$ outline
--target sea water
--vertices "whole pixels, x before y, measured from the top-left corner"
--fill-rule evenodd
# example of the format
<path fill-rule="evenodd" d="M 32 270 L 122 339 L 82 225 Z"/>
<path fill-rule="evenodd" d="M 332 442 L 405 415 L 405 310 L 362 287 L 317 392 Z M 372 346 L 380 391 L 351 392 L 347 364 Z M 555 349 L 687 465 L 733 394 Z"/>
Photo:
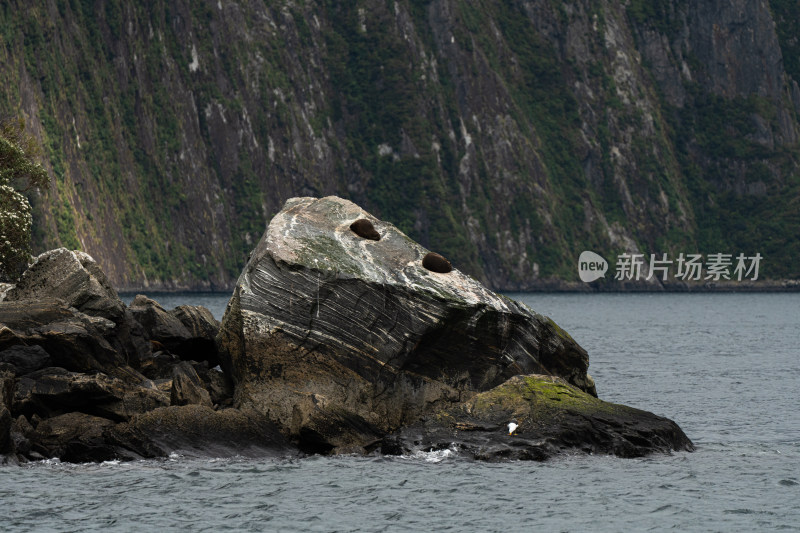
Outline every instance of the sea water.
<path fill-rule="evenodd" d="M 550 316 L 587 349 L 600 398 L 649 410 L 673 418 L 696 444 L 697 450 L 630 460 L 606 456 L 569 455 L 542 463 L 522 462 L 491 464 L 470 461 L 449 450 L 403 457 L 311 457 L 299 460 L 200 459 L 175 455 L 163 460 L 76 465 L 45 461 L 20 467 L 0 468 L 0 531 L 361 531 L 751 531 L 800 530 L 800 294 L 705 294 L 516 294 L 511 296 Z M 152 295 L 167 308 L 181 303 L 206 305 L 220 319 L 229 295 Z"/>

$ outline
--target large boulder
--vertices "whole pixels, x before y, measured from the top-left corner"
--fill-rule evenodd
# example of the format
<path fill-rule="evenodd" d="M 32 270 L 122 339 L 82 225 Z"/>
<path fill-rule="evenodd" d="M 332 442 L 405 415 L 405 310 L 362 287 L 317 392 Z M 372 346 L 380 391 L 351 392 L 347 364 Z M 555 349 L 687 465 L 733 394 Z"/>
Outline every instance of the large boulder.
<path fill-rule="evenodd" d="M 409 454 L 419 451 L 456 449 L 463 455 L 483 460 L 544 460 L 556 454 L 574 451 L 597 454 L 612 454 L 623 457 L 637 457 L 656 452 L 668 453 L 673 450 L 693 450 L 692 443 L 674 422 L 645 411 L 602 401 L 553 376 L 528 375 L 514 377 L 496 388 L 476 395 L 467 401 L 427 416 L 421 421 L 403 428 L 381 441 L 381 451 L 388 454 Z M 510 434 L 508 424 L 512 421 L 518 426 Z"/>
<path fill-rule="evenodd" d="M 16 285 L 8 291 L 2 303 L 61 300 L 67 307 L 75 308 L 80 314 L 97 319 L 96 324 L 104 320 L 105 328 L 102 335 L 122 359 L 135 366 L 150 353 L 149 343 L 144 339 L 141 327 L 133 318 L 97 263 L 87 253 L 60 248 L 40 254 L 23 274 Z"/>
<path fill-rule="evenodd" d="M 514 375 L 535 373 L 560 377 L 578 389 L 594 394 L 594 385 L 587 373 L 588 353 L 551 320 L 510 299 L 491 292 L 474 279 L 441 261 L 425 260 L 428 251 L 388 223 L 379 220 L 351 202 L 336 197 L 291 199 L 271 222 L 240 277 L 222 322 L 219 338 L 221 360 L 235 379 L 237 405 L 268 414 L 286 434 L 318 451 L 345 450 L 370 444 L 386 432 L 503 383 Z M 363 237 L 355 230 L 369 224 L 354 222 L 365 218 L 377 233 Z"/>
<path fill-rule="evenodd" d="M 142 326 L 148 339 L 155 342 L 161 347 L 185 360 L 209 361 L 212 365 L 218 365 L 217 350 L 215 340 L 220 324 L 214 319 L 209 310 L 201 306 L 180 306 L 170 311 L 165 310 L 158 302 L 140 294 L 135 297 L 129 308 L 134 317 Z"/>
<path fill-rule="evenodd" d="M 83 252 L 60 248 L 41 253 L 23 274 L 15 286 L 6 293 L 6 300 L 11 301 L 46 298 L 60 298 L 69 305 L 88 315 L 104 317 L 118 323 L 124 318 L 125 306 L 99 266 L 89 255 Z"/>

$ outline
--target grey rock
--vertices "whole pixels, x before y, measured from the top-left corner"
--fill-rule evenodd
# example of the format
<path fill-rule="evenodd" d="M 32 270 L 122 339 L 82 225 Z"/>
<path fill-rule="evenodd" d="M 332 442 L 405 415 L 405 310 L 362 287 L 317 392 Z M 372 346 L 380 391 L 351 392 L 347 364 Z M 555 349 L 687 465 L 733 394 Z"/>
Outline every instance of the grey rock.
<path fill-rule="evenodd" d="M 179 305 L 169 313 L 177 318 L 189 332 L 191 338 L 204 339 L 214 342 L 219 329 L 220 322 L 216 320 L 208 309 L 202 306 Z"/>
<path fill-rule="evenodd" d="M 116 322 L 121 321 L 124 316 L 124 305 L 96 262 L 87 253 L 60 248 L 40 254 L 23 274 L 14 288 L 8 291 L 5 300 L 16 301 L 28 299 L 59 298 L 63 300 L 69 305 L 88 315 L 106 318 Z"/>
<path fill-rule="evenodd" d="M 118 421 L 126 420 L 135 414 L 148 411 L 158 407 L 168 405 L 168 396 L 154 387 L 135 385 L 114 377 L 101 373 L 88 374 L 73 372 L 52 366 L 21 377 L 18 381 L 14 401 L 14 412 L 30 417 L 37 415 L 45 419 L 72 411 L 77 411 Z"/>
<path fill-rule="evenodd" d="M 594 385 L 587 373 L 588 357 L 585 351 L 550 319 L 493 292 L 462 272 L 435 273 L 420 265 L 428 251 L 388 223 L 378 220 L 351 202 L 336 197 L 291 199 L 271 222 L 240 277 L 224 317 L 218 337 L 222 362 L 235 380 L 237 405 L 267 413 L 287 435 L 323 449 L 363 446 L 376 435 L 415 421 L 418 417 L 498 385 L 516 374 L 538 373 L 559 376 L 583 390 L 594 393 Z M 379 242 L 361 238 L 350 230 L 351 223 L 360 218 L 369 220 L 381 235 Z"/>
<path fill-rule="evenodd" d="M 52 362 L 50 356 L 41 346 L 35 345 L 28 346 L 22 345 L 17 345 L 6 349 L 0 352 L 0 362 L 7 363 L 13 366 L 17 375 L 23 375 L 40 369 L 48 366 L 52 366 Z"/>
<path fill-rule="evenodd" d="M 170 397 L 170 405 L 180 406 L 183 405 L 203 405 L 208 407 L 212 407 L 210 396 L 202 380 L 197 373 L 192 365 L 183 360 L 174 367 L 172 377 L 172 385 Z"/>
<path fill-rule="evenodd" d="M 116 451 L 114 447 L 106 443 L 104 432 L 113 426 L 113 422 L 107 419 L 79 412 L 71 412 L 45 420 L 39 423 L 32 435 L 32 449 L 45 457 L 59 457 L 62 461 L 73 462 L 84 462 L 110 460 L 116 458 Z"/>
<path fill-rule="evenodd" d="M 178 318 L 168 312 L 157 302 L 139 293 L 134 299 L 129 308 L 136 321 L 143 327 L 146 338 L 155 341 L 170 351 L 177 354 L 182 351 L 181 347 L 187 340 L 191 338 L 191 334 Z"/>
<path fill-rule="evenodd" d="M 178 349 L 185 359 L 207 361 L 211 367 L 219 364 L 216 343 L 216 336 L 218 335 L 220 323 L 216 320 L 208 309 L 202 306 L 181 305 L 168 312 L 180 321 L 190 334 Z"/>
<path fill-rule="evenodd" d="M 196 405 L 163 407 L 137 416 L 126 423 L 119 424 L 106 433 L 107 442 L 116 446 L 119 454 L 127 458 L 163 457 L 175 452 L 190 456 L 221 457 L 237 455 L 258 457 L 271 456 L 291 457 L 297 455 L 297 450 L 289 444 L 275 427 L 263 415 L 253 412 L 244 412 L 237 409 L 214 410 L 206 406 Z"/>
<path fill-rule="evenodd" d="M 217 367 L 210 369 L 205 365 L 194 365 L 195 370 L 203 381 L 210 396 L 212 404 L 216 406 L 233 407 L 232 399 L 234 392 L 233 381 L 221 371 L 216 369 Z"/>
<path fill-rule="evenodd" d="M 149 352 L 149 346 L 143 338 L 141 327 L 134 321 L 99 265 L 87 253 L 60 248 L 40 254 L 23 274 L 15 287 L 7 292 L 4 302 L 42 301 L 55 299 L 63 301 L 66 307 L 71 307 L 94 320 L 96 327 L 101 330 L 101 334 L 119 355 L 130 364 L 135 364 Z"/>
<path fill-rule="evenodd" d="M 94 317 L 84 314 L 69 306 L 63 300 L 48 298 L 32 300 L 17 300 L 0 302 L 0 351 L 22 346 L 40 346 L 50 357 L 53 364 L 77 372 L 99 371 L 120 372 L 127 364 L 126 360 L 104 336 L 115 329 L 112 322 L 101 317 Z"/>

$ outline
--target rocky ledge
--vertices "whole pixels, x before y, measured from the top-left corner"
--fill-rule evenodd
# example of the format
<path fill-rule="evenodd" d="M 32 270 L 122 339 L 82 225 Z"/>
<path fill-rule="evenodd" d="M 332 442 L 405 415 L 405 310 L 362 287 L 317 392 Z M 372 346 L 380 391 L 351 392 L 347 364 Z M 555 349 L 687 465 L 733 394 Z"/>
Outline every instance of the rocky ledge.
<path fill-rule="evenodd" d="M 126 307 L 89 255 L 60 248 L 40 255 L 14 287 L 4 287 L 0 302 L 0 460 L 13 463 L 51 457 L 75 462 L 156 457 L 175 452 L 197 455 L 295 456 L 306 453 L 404 453 L 453 447 L 478 460 L 543 459 L 566 450 L 627 456 L 692 449 L 692 444 L 674 422 L 643 411 L 600 401 L 588 371 L 588 354 L 552 320 L 487 289 L 440 256 L 423 248 L 390 224 L 379 220 L 349 201 L 330 198 L 292 198 L 270 224 L 239 279 L 220 325 L 205 308 L 184 306 L 169 311 L 142 295 Z M 507 428 L 512 419 L 518 425 L 512 435 Z"/>
<path fill-rule="evenodd" d="M 143 296 L 137 296 L 130 307 L 124 304 L 92 258 L 83 253 L 60 249 L 40 255 L 14 287 L 8 287 L 0 304 L 0 463 L 16 463 L 54 457 L 73 462 L 159 457 L 174 452 L 204 455 L 284 455 L 297 453 L 265 416 L 232 408 L 232 383 L 219 368 L 215 338 L 220 326 L 207 309 L 185 305 L 169 311 Z"/>

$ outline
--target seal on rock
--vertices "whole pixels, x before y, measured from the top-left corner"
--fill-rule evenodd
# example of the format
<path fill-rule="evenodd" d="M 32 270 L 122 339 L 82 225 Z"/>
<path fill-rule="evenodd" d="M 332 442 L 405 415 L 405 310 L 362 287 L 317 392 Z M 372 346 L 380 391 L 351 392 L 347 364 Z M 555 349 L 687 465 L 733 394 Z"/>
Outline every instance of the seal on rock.
<path fill-rule="evenodd" d="M 439 254 L 430 251 L 422 260 L 422 266 L 428 270 L 439 273 L 448 273 L 452 271 L 452 265 L 448 260 Z"/>
<path fill-rule="evenodd" d="M 357 220 L 350 225 L 350 229 L 359 236 L 370 240 L 379 241 L 381 237 L 379 233 L 375 229 L 372 223 L 368 220 L 363 218 Z"/>

